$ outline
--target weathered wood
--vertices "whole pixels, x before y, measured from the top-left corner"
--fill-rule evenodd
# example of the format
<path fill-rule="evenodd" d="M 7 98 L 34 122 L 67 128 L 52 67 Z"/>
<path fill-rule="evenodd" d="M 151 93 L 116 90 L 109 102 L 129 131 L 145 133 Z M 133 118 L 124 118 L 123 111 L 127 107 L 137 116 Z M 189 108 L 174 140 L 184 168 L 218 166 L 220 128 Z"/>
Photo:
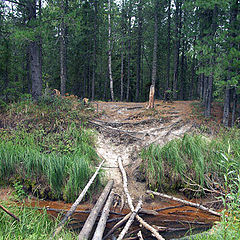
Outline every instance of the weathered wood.
<path fill-rule="evenodd" d="M 0 208 L 4 211 L 9 215 L 15 219 L 15 220 L 20 221 L 18 217 L 13 214 L 13 213 L 8 210 L 3 206 L 0 204 Z"/>
<path fill-rule="evenodd" d="M 120 157 L 118 157 L 118 162 L 119 168 L 122 174 L 123 182 L 123 188 L 127 198 L 128 204 L 132 212 L 134 211 L 134 205 L 133 207 L 132 199 L 129 193 L 127 183 L 127 176 L 125 171 L 123 167 L 122 160 L 122 158 Z"/>
<path fill-rule="evenodd" d="M 131 196 L 130 196 L 127 185 L 127 176 L 122 164 L 122 160 L 121 157 L 118 157 L 118 164 L 122 174 L 123 180 L 123 185 L 124 191 L 127 197 L 128 203 L 129 206 L 132 212 L 134 211 L 134 208 Z M 164 238 L 152 227 L 140 217 L 141 216 L 136 215 L 137 220 L 148 230 L 151 231 L 154 236 L 159 240 L 164 240 Z"/>
<path fill-rule="evenodd" d="M 70 209 L 61 221 L 58 226 L 56 230 L 54 231 L 53 236 L 54 237 L 61 231 L 64 225 L 69 218 L 75 211 L 77 207 L 82 200 L 89 188 L 94 181 L 103 164 L 105 161 L 104 159 L 100 164 L 96 171 L 87 184 L 84 188 L 83 190 L 77 199 L 71 207 Z"/>
<path fill-rule="evenodd" d="M 155 229 L 141 218 L 141 217 L 137 215 L 136 217 L 140 224 L 142 224 L 147 230 L 151 231 L 154 236 L 159 240 L 166 240 L 158 233 L 159 232 Z"/>
<path fill-rule="evenodd" d="M 155 89 L 154 85 L 151 85 L 150 87 L 149 98 L 149 102 L 147 108 L 147 109 L 151 108 L 150 109 L 154 108 L 154 99 Z"/>
<path fill-rule="evenodd" d="M 140 230 L 137 235 L 139 239 L 140 240 L 144 240 L 142 234 Z"/>
<path fill-rule="evenodd" d="M 120 227 L 130 218 L 131 214 L 131 212 L 126 215 L 126 216 L 113 226 L 111 230 L 105 235 L 107 236 L 104 236 L 103 240 L 104 240 L 110 236 L 114 231 Z"/>
<path fill-rule="evenodd" d="M 111 206 L 114 198 L 114 192 L 112 191 L 109 196 L 107 201 L 102 212 L 102 213 L 101 217 L 99 221 L 93 237 L 92 240 L 97 240 L 102 239 L 103 234 L 105 229 L 106 223 L 109 215 L 110 209 Z"/>
<path fill-rule="evenodd" d="M 147 189 L 147 193 L 162 197 L 167 199 L 183 203 L 189 206 L 195 207 L 204 211 L 206 211 L 212 214 L 220 217 L 221 215 L 222 214 L 215 211 L 200 204 L 189 202 L 190 201 L 180 199 L 175 197 L 160 193 L 148 190 Z"/>
<path fill-rule="evenodd" d="M 89 237 L 92 229 L 95 223 L 96 219 L 104 204 L 113 186 L 114 182 L 113 180 L 110 180 L 104 189 L 102 193 L 97 202 L 93 208 L 86 221 L 78 237 L 79 240 L 87 240 Z"/>
<path fill-rule="evenodd" d="M 121 232 L 118 238 L 116 239 L 118 240 L 122 240 L 130 227 L 134 220 L 138 212 L 141 208 L 142 204 L 142 200 L 141 197 L 136 207 L 132 213 L 125 226 Z"/>

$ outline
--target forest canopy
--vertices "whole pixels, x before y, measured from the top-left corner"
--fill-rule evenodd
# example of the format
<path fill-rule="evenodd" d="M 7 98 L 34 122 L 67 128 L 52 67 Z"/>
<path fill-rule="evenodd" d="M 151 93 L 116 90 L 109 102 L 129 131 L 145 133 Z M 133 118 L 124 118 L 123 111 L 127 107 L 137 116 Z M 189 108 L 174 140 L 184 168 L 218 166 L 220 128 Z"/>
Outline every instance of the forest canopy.
<path fill-rule="evenodd" d="M 232 125 L 237 117 L 237 103 L 240 91 L 239 79 L 240 56 L 239 45 L 240 35 L 239 0 L 212 0 L 206 1 L 196 0 L 85 0 L 4 0 L 0 3 L 0 104 L 2 108 L 6 103 L 29 97 L 36 99 L 40 98 L 46 89 L 59 89 L 63 96 L 67 93 L 76 95 L 82 98 L 86 97 L 92 100 L 143 101 L 147 100 L 150 85 L 154 85 L 156 89 L 156 98 L 163 99 L 165 92 L 169 93 L 174 100 L 186 100 L 201 99 L 205 110 L 203 114 L 207 117 L 211 116 L 211 103 L 215 100 L 223 101 L 223 122 L 225 126 Z"/>

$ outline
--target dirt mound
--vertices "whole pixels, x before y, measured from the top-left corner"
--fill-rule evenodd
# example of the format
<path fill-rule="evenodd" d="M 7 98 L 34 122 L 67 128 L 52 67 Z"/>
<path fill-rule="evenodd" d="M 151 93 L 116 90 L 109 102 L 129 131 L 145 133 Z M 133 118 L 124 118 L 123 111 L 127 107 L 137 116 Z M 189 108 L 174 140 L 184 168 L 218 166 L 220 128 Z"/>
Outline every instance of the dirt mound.
<path fill-rule="evenodd" d="M 146 184 L 140 170 L 141 160 L 139 154 L 142 148 L 149 146 L 152 143 L 163 145 L 172 139 L 181 137 L 187 132 L 191 131 L 194 127 L 194 120 L 191 120 L 192 110 L 192 102 L 186 102 L 164 103 L 161 101 L 157 101 L 154 109 L 146 109 L 146 103 L 117 103 L 97 102 L 98 110 L 102 112 L 101 117 L 89 121 L 89 123 L 92 127 L 96 128 L 98 132 L 97 147 L 97 151 L 99 155 L 106 159 L 104 167 L 108 179 L 114 179 L 115 183 L 115 190 L 119 195 L 123 195 L 122 182 L 122 177 L 118 167 L 117 160 L 120 156 L 123 160 L 123 164 L 128 174 L 129 190 L 133 198 L 137 200 L 141 195 L 145 195 L 145 201 L 148 198 L 145 194 L 146 188 Z"/>

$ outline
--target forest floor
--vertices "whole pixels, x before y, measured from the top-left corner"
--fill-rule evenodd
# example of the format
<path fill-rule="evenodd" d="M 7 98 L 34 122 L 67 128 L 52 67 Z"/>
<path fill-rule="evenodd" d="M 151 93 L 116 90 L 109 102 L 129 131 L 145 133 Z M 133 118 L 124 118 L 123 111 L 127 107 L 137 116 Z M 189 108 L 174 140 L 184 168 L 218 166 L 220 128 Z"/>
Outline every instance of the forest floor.
<path fill-rule="evenodd" d="M 115 183 L 115 190 L 119 195 L 123 196 L 122 177 L 118 167 L 118 163 L 117 159 L 121 157 L 128 176 L 128 187 L 133 200 L 137 201 L 140 196 L 144 196 L 144 200 L 148 201 L 150 197 L 145 194 L 147 187 L 141 169 L 141 158 L 140 154 L 142 149 L 148 146 L 152 143 L 158 144 L 162 146 L 173 139 L 182 137 L 185 133 L 189 132 L 206 130 L 201 128 L 203 122 L 207 121 L 211 124 L 211 120 L 202 118 L 199 102 L 195 101 L 178 101 L 171 103 L 166 103 L 157 99 L 154 109 L 146 109 L 147 103 L 102 102 L 95 102 L 98 106 L 98 111 L 103 113 L 98 117 L 88 122 L 98 130 L 97 144 L 97 153 L 105 159 L 104 168 L 108 179 L 114 179 Z M 220 118 L 219 109 L 216 104 L 213 112 L 215 127 Z M 214 131 L 210 126 L 206 131 Z"/>

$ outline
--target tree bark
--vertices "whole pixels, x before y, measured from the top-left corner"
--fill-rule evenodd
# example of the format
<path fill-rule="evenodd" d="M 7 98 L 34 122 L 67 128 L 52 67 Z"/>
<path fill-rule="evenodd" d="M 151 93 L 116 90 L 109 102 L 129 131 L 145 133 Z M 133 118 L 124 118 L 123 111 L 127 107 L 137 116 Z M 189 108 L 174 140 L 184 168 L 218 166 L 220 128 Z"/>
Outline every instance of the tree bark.
<path fill-rule="evenodd" d="M 61 71 L 60 75 L 61 81 L 61 95 L 64 96 L 65 96 L 66 91 L 67 73 L 67 51 L 66 32 L 66 27 L 64 18 L 67 10 L 67 2 L 64 2 L 67 0 L 61 0 L 61 15 L 60 34 L 60 67 Z"/>
<path fill-rule="evenodd" d="M 108 64 L 109 72 L 110 88 L 111 96 L 111 100 L 114 101 L 114 95 L 113 86 L 112 69 L 112 60 L 111 56 L 112 52 L 111 39 L 111 0 L 108 0 L 108 49 L 109 47 L 108 54 Z"/>
<path fill-rule="evenodd" d="M 114 198 L 114 192 L 111 192 L 106 203 L 104 208 L 103 209 L 101 217 L 99 221 L 93 237 L 92 240 L 97 240 L 102 239 L 103 234 L 105 229 L 106 223 L 109 215 L 110 209 L 111 206 Z"/>
<path fill-rule="evenodd" d="M 215 56 L 212 56 L 210 60 L 210 64 L 212 69 L 208 80 L 207 91 L 205 103 L 205 109 L 204 113 L 205 117 L 210 117 L 211 115 L 211 110 L 212 96 L 213 86 L 214 74 L 215 60 Z M 217 29 L 217 25 L 218 9 L 216 3 L 212 12 L 212 16 L 211 31 L 211 35 L 213 39 Z M 217 54 L 216 53 L 216 47 L 214 43 L 213 43 L 212 49 L 213 47 L 213 55 Z"/>
<path fill-rule="evenodd" d="M 152 194 L 158 196 L 168 199 L 179 202 L 183 203 L 183 204 L 195 207 L 204 211 L 206 211 L 210 213 L 219 217 L 223 216 L 222 215 L 221 213 L 215 211 L 200 204 L 194 203 L 184 200 L 174 197 L 164 194 L 148 190 L 147 191 L 148 194 Z"/>
<path fill-rule="evenodd" d="M 141 208 L 142 204 L 142 200 L 141 197 L 136 207 L 132 213 L 125 226 L 118 237 L 117 240 L 122 240 L 130 227 L 134 220 L 137 214 Z"/>
<path fill-rule="evenodd" d="M 167 46 L 168 44 L 167 49 L 167 77 L 166 86 L 166 90 L 168 90 L 170 86 L 170 68 L 171 48 L 170 43 L 171 45 L 171 0 L 168 0 L 168 31 Z"/>
<path fill-rule="evenodd" d="M 30 63 L 30 75 L 32 83 L 32 95 L 33 99 L 37 100 L 42 94 L 42 80 L 41 75 L 40 56 L 40 51 L 39 46 L 38 39 L 34 39 L 36 40 L 32 40 L 29 45 Z M 36 0 L 32 0 L 34 1 L 29 1 L 27 5 L 26 5 L 29 15 L 28 17 L 29 21 L 30 22 L 34 20 L 36 20 Z"/>
<path fill-rule="evenodd" d="M 139 94 L 140 88 L 139 90 L 141 79 L 141 65 L 142 47 L 142 23 L 143 19 L 142 14 L 142 0 L 139 0 L 138 3 L 138 32 L 137 49 L 137 67 L 136 84 L 136 93 L 135 97 L 136 101 L 139 101 Z"/>
<path fill-rule="evenodd" d="M 98 1 L 96 0 L 94 0 L 94 29 L 93 42 L 94 40 L 93 49 L 93 64 L 92 81 L 92 90 L 91 99 L 94 100 L 95 96 L 95 80 L 96 76 L 97 60 L 97 56 L 96 58 L 97 50 L 97 22 L 98 6 Z"/>
<path fill-rule="evenodd" d="M 154 21 L 155 21 L 154 26 L 154 44 L 153 53 L 152 70 L 152 84 L 154 87 L 155 89 L 156 81 L 157 65 L 157 55 L 158 39 L 158 22 L 159 0 L 155 0 L 155 4 Z"/>
<path fill-rule="evenodd" d="M 231 127 L 233 127 L 235 122 L 235 116 L 236 110 L 237 100 L 236 87 L 234 87 L 233 90 L 233 103 L 232 112 Z"/>
<path fill-rule="evenodd" d="M 225 91 L 224 107 L 223 114 L 223 125 L 226 127 L 228 127 L 229 123 L 229 119 L 230 105 L 230 87 L 228 86 L 226 86 Z"/>
<path fill-rule="evenodd" d="M 131 0 L 129 0 L 128 18 L 128 65 L 127 69 L 128 73 L 127 79 L 128 77 L 127 83 L 127 87 L 126 100 L 129 101 L 130 82 L 131 74 L 130 65 L 131 67 L 131 20 L 132 4 Z"/>
<path fill-rule="evenodd" d="M 173 86 L 173 99 L 177 100 L 177 91 L 178 79 L 179 57 L 180 42 L 181 26 L 181 8 L 182 0 L 176 0 L 176 6 L 175 27 L 175 46 L 174 63 L 174 69 Z"/>
<path fill-rule="evenodd" d="M 88 240 L 98 215 L 102 208 L 113 186 L 114 182 L 113 180 L 110 180 L 104 189 L 104 190 L 99 198 L 97 202 L 93 208 L 86 221 L 78 237 L 79 240 Z"/>

